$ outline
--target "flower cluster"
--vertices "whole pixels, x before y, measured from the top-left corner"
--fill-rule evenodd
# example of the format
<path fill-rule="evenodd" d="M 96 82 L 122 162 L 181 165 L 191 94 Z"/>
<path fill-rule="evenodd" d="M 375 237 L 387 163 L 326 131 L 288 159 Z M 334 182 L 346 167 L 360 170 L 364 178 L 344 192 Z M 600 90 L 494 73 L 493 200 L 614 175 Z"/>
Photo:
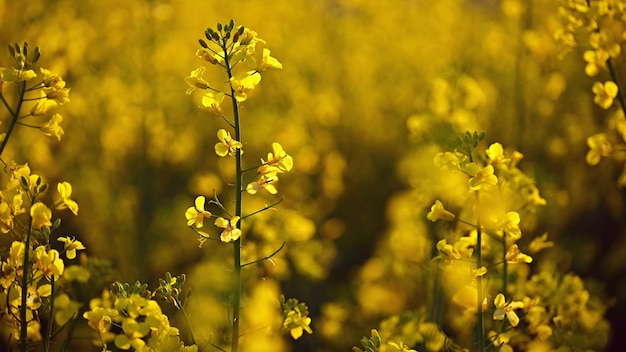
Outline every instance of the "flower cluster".
<path fill-rule="evenodd" d="M 22 350 L 28 350 L 35 342 L 43 341 L 45 346 L 49 346 L 51 334 L 43 331 L 41 319 L 49 314 L 49 332 L 52 326 L 52 317 L 59 326 L 63 326 L 69 319 L 62 318 L 64 299 L 66 308 L 71 311 L 73 302 L 67 294 L 58 294 L 64 289 L 63 281 L 68 282 L 80 272 L 77 265 L 66 266 L 63 256 L 69 260 L 76 259 L 78 250 L 84 250 L 85 246 L 73 236 L 57 236 L 61 221 L 53 212 L 67 210 L 77 216 L 79 209 L 77 202 L 72 199 L 72 185 L 68 182 L 58 182 L 53 204 L 47 204 L 48 185 L 40 174 L 33 173 L 29 164 L 19 164 L 12 160 L 7 162 L 1 158 L 6 181 L 0 192 L 0 234 L 7 237 L 10 244 L 8 251 L 0 256 L 2 276 L 0 280 L 0 294 L 5 298 L 0 305 L 0 315 Z M 59 123 L 63 120 L 57 109 L 69 101 L 69 88 L 60 76 L 47 69 L 35 66 L 41 56 L 38 46 L 31 52 L 29 45 L 25 43 L 21 46 L 17 44 L 8 46 L 15 63 L 13 67 L 0 67 L 0 100 L 8 115 L 7 128 L 0 136 L 0 156 L 5 149 L 17 125 L 36 128 L 46 135 L 53 136 L 60 140 L 64 132 Z M 61 306 L 54 309 L 57 300 Z"/>
<path fill-rule="evenodd" d="M 283 323 L 282 327 L 283 331 L 288 331 L 293 338 L 294 339 L 298 339 L 302 336 L 304 331 L 312 335 L 312 330 L 310 327 L 311 319 L 309 316 L 308 308 L 304 302 L 298 302 L 298 300 L 294 298 L 285 299 L 285 297 L 281 295 L 280 299 L 283 315 Z"/>
<path fill-rule="evenodd" d="M 65 192 L 72 187 L 66 182 L 59 183 L 59 195 L 52 208 L 39 200 L 48 187 L 42 180 L 41 176 L 31 173 L 27 164 L 21 165 L 11 163 L 4 168 L 9 177 L 9 181 L 1 193 L 0 206 L 1 211 L 0 224 L 2 233 L 15 239 L 11 244 L 7 256 L 2 256 L 2 278 L 0 278 L 0 292 L 11 298 L 0 307 L 6 313 L 5 317 L 9 325 L 13 327 L 16 336 L 21 336 L 22 321 L 26 317 L 28 338 L 31 342 L 42 340 L 39 322 L 40 313 L 38 311 L 45 308 L 44 301 L 55 298 L 51 295 L 55 288 L 55 283 L 64 274 L 65 264 L 62 255 L 71 260 L 76 258 L 76 252 L 85 248 L 81 241 L 69 236 L 57 237 L 53 235 L 60 225 L 60 219 L 53 220 L 53 209 L 70 209 L 74 212 L 78 213 L 78 204 L 70 198 L 71 192 Z M 62 251 L 52 248 L 55 237 L 62 245 Z M 21 306 L 25 308 L 25 313 L 20 314 Z M 27 304 L 23 306 L 24 299 Z"/>
<path fill-rule="evenodd" d="M 40 59 L 40 52 L 37 46 L 31 54 L 28 43 L 24 43 L 22 47 L 17 44 L 9 46 L 9 50 L 15 61 L 15 65 L 11 67 L 0 67 L 0 99 L 12 116 L 8 129 L 2 137 L 6 140 L 7 135 L 11 133 L 13 126 L 18 125 L 39 129 L 43 134 L 56 137 L 59 141 L 64 133 L 60 123 L 64 120 L 58 112 L 58 107 L 69 102 L 69 93 L 70 89 L 66 87 L 66 82 L 57 74 L 47 69 L 40 67 L 35 69 L 34 64 Z M 20 102 L 12 109 L 10 99 L 15 99 Z M 26 114 L 21 111 L 28 111 Z"/>
<path fill-rule="evenodd" d="M 563 45 L 563 55 L 572 50 L 580 44 L 587 46 L 582 55 L 586 63 L 585 72 L 589 77 L 594 77 L 604 72 L 612 74 L 612 79 L 605 82 L 595 81 L 592 90 L 595 95 L 594 101 L 603 109 L 607 109 L 611 107 L 618 93 L 617 77 L 614 76 L 614 68 L 612 60 L 617 59 L 621 53 L 621 44 L 626 37 L 623 25 L 623 20 L 626 15 L 624 2 L 620 0 L 616 1 L 603 0 L 595 1 L 561 0 L 559 5 L 559 15 L 564 25 L 555 32 L 554 37 Z M 578 43 L 581 38 L 587 39 L 587 43 Z"/>
<path fill-rule="evenodd" d="M 352 350 L 355 352 L 369 352 L 373 351 L 388 352 L 401 352 L 434 351 L 449 350 L 450 346 L 446 336 L 435 323 L 425 320 L 425 315 L 411 311 L 390 317 L 381 322 L 379 329 L 372 329 L 370 338 L 364 337 L 360 341 L 364 349 L 355 346 Z M 412 350 L 411 346 L 417 348 Z"/>
<path fill-rule="evenodd" d="M 626 148 L 626 125 L 624 118 L 626 108 L 619 75 L 619 68 L 623 42 L 626 38 L 626 31 L 623 24 L 626 17 L 626 2 L 621 0 L 613 1 L 606 0 L 586 1 L 560 0 L 559 13 L 563 26 L 556 31 L 555 38 L 562 43 L 565 54 L 579 45 L 583 47 L 583 58 L 586 64 L 585 73 L 590 77 L 594 77 L 604 74 L 609 76 L 609 80 L 594 82 L 592 88 L 594 95 L 594 101 L 602 110 L 607 110 L 614 106 L 614 101 L 618 100 L 620 109 L 612 112 L 608 119 L 608 131 L 599 132 L 587 137 L 587 143 L 589 150 L 585 159 L 589 165 L 597 165 L 603 157 L 612 157 L 623 162 L 623 152 Z M 620 187 L 626 186 L 626 165 L 617 182 Z"/>
<path fill-rule="evenodd" d="M 205 66 L 194 70 L 186 80 L 189 86 L 187 93 L 190 94 L 197 89 L 206 91 L 201 100 L 201 109 L 223 118 L 234 131 L 232 133 L 222 128 L 217 131 L 218 142 L 214 145 L 215 153 L 221 157 L 231 156 L 238 160 L 239 175 L 248 169 L 241 168 L 242 142 L 238 140 L 240 134 L 239 127 L 239 115 L 237 106 L 248 98 L 248 94 L 257 86 L 261 79 L 261 73 L 271 68 L 282 68 L 282 64 L 270 55 L 270 50 L 262 46 L 267 43 L 257 36 L 256 32 L 242 26 L 235 28 L 234 21 L 224 26 L 219 24 L 216 31 L 210 28 L 205 31 L 205 39 L 199 39 L 200 47 L 195 55 L 214 65 L 220 66 L 226 73 L 229 79 L 229 85 L 221 90 L 204 79 Z M 272 151 L 267 154 L 267 160 L 261 159 L 260 165 L 256 168 L 258 179 L 240 188 L 250 194 L 255 194 L 260 190 L 264 189 L 271 194 L 277 194 L 278 174 L 290 171 L 293 166 L 293 158 L 287 154 L 279 143 L 274 142 L 271 146 Z M 201 244 L 211 236 L 198 228 L 202 228 L 204 219 L 212 216 L 211 212 L 205 210 L 205 196 L 198 196 L 195 201 L 195 207 L 188 208 L 185 215 L 189 226 L 193 226 Z M 222 229 L 219 239 L 224 242 L 233 242 L 241 237 L 240 221 L 244 218 L 240 213 L 226 217 L 217 216 L 214 222 L 215 226 Z M 232 121 L 225 115 L 221 104 L 226 96 L 231 98 L 235 111 L 235 117 Z M 227 212 L 215 195 L 213 202 Z"/>
<path fill-rule="evenodd" d="M 467 134 L 458 140 L 454 151 L 438 153 L 434 162 L 446 173 L 460 174 L 465 180 L 465 198 L 457 197 L 450 201 L 455 212 L 445 209 L 443 201 L 437 199 L 426 216 L 428 220 L 450 222 L 455 226 L 436 246 L 438 253 L 436 259 L 441 277 L 441 288 L 455 305 L 448 308 L 460 312 L 451 324 L 460 328 L 478 319 L 480 332 L 477 343 L 487 349 L 489 344 L 500 350 L 512 351 L 522 344 L 556 346 L 560 343 L 555 336 L 562 336 L 567 329 L 575 330 L 582 310 L 595 317 L 598 325 L 577 331 L 584 335 L 607 331 L 602 319 L 603 311 L 585 301 L 571 317 L 558 316 L 547 313 L 559 311 L 556 306 L 562 303 L 546 297 L 550 293 L 536 291 L 534 282 L 542 284 L 544 280 L 549 280 L 547 271 L 532 275 L 528 284 L 519 285 L 518 280 L 524 280 L 530 269 L 524 265 L 533 262 L 532 254 L 553 245 L 545 234 L 529 241 L 523 233 L 523 217 L 532 215 L 537 207 L 546 205 L 533 180 L 517 167 L 523 156 L 518 151 L 506 151 L 500 143 L 493 143 L 481 153 L 475 153 L 484 134 Z M 607 340 L 601 337 L 591 344 L 603 345 Z M 578 294 L 586 291 L 578 280 Z M 485 321 L 485 313 L 491 313 L 492 322 Z M 588 158 L 599 158 L 602 152 L 598 150 L 597 154 Z M 603 141 L 599 138 L 593 144 L 604 145 Z M 494 296 L 492 304 L 488 298 Z"/>
<path fill-rule="evenodd" d="M 239 348 L 240 300 L 243 291 L 241 273 L 243 267 L 268 260 L 273 262 L 272 257 L 284 248 L 284 243 L 270 255 L 242 264 L 243 234 L 242 223 L 252 216 L 274 207 L 280 201 L 245 214 L 243 204 L 243 194 L 256 195 L 263 189 L 273 196 L 278 193 L 277 184 L 279 175 L 293 170 L 293 159 L 283 148 L 281 144 L 273 142 L 266 158 L 260 158 L 260 163 L 250 167 L 244 167 L 243 146 L 248 145 L 241 140 L 240 104 L 245 103 L 261 81 L 261 74 L 271 68 L 279 69 L 283 66 L 276 58 L 272 57 L 269 49 L 263 46 L 267 43 L 258 37 L 257 33 L 243 26 L 236 26 L 232 19 L 227 25 L 218 23 L 216 29 L 209 28 L 204 32 L 205 38 L 199 40 L 200 47 L 196 53 L 199 58 L 219 68 L 222 74 L 226 73 L 226 84 L 215 84 L 204 78 L 206 67 L 196 68 L 186 79 L 188 86 L 187 95 L 197 91 L 203 92 L 199 108 L 221 119 L 226 126 L 217 130 L 217 142 L 214 146 L 214 151 L 218 156 L 234 160 L 234 199 L 234 209 L 223 204 L 214 189 L 214 195 L 208 203 L 206 196 L 197 196 L 193 207 L 189 207 L 185 213 L 187 224 L 196 234 L 201 246 L 210 239 L 234 245 L 233 268 L 233 296 L 231 300 L 232 315 L 231 319 L 231 350 L 235 351 Z M 282 304 L 284 316 L 282 330 L 290 332 L 293 339 L 301 338 L 303 331 L 312 333 L 310 326 L 311 319 L 308 315 L 308 309 L 304 303 L 299 303 L 294 299 L 287 300 L 283 299 Z M 210 234 L 204 226 L 204 221 L 214 217 L 213 225 L 220 231 L 219 236 Z M 232 118 L 225 113 L 224 105 L 229 99 L 232 110 Z M 255 247 L 261 243 L 251 242 L 249 247 Z M 257 236 L 260 242 L 263 236 Z"/>
<path fill-rule="evenodd" d="M 106 290 L 102 293 L 102 297 L 92 299 L 89 305 L 90 309 L 83 314 L 83 318 L 87 320 L 89 326 L 99 335 L 95 343 L 102 346 L 104 350 L 108 350 L 108 344 L 112 344 L 120 350 L 155 351 L 195 352 L 199 349 L 194 345 L 186 346 L 180 341 L 179 330 L 171 326 L 168 317 L 163 312 L 160 305 L 151 297 L 155 296 L 170 300 L 176 305 L 180 305 L 178 298 L 180 287 L 184 281 L 183 276 L 176 284 L 176 280 L 168 273 L 165 280 L 160 280 L 160 285 L 154 293 L 149 292 L 146 286 L 137 282 L 133 285 L 117 283 L 113 284 L 113 292 Z"/>

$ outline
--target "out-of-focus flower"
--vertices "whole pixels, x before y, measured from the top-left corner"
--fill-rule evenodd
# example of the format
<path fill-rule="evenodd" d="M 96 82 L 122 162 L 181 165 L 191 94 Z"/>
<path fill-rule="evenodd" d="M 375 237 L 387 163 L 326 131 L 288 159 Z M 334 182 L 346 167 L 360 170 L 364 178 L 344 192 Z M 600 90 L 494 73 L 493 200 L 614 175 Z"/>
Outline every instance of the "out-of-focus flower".
<path fill-rule="evenodd" d="M 477 164 L 472 162 L 467 164 L 464 168 L 467 173 L 470 177 L 469 184 L 470 189 L 475 191 L 492 186 L 496 185 L 498 183 L 498 179 L 493 172 L 495 171 L 493 165 L 488 165 L 484 167 L 481 167 Z"/>
<path fill-rule="evenodd" d="M 60 198 L 55 203 L 55 208 L 59 210 L 65 209 L 69 209 L 75 215 L 77 215 L 79 209 L 78 205 L 74 200 L 70 199 L 72 192 L 72 187 L 70 183 L 66 182 L 60 182 L 57 186 L 58 194 L 59 192 Z"/>
<path fill-rule="evenodd" d="M 56 137 L 59 142 L 64 133 L 64 131 L 60 124 L 63 120 L 62 116 L 56 113 L 51 116 L 50 120 L 47 121 L 40 126 L 39 129 L 41 132 L 48 136 L 52 136 Z"/>
<path fill-rule="evenodd" d="M 598 133 L 587 138 L 587 144 L 590 149 L 586 155 L 586 162 L 590 165 L 597 165 L 600 161 L 602 157 L 608 157 L 612 152 L 612 146 L 607 137 L 605 133 Z"/>
<path fill-rule="evenodd" d="M 505 260 L 509 263 L 511 264 L 524 263 L 531 263 L 533 259 L 532 257 L 521 252 L 517 244 L 512 244 L 509 248 L 505 256 Z"/>
<path fill-rule="evenodd" d="M 587 64 L 585 68 L 585 73 L 590 77 L 596 76 L 599 72 L 607 69 L 606 63 L 609 58 L 608 52 L 592 50 L 588 50 L 584 52 L 583 57 Z"/>
<path fill-rule="evenodd" d="M 614 98 L 617 96 L 619 89 L 616 83 L 612 81 L 608 81 L 604 83 L 599 82 L 595 82 L 592 88 L 593 93 L 595 94 L 594 101 L 595 103 L 605 110 L 612 106 Z"/>
<path fill-rule="evenodd" d="M 427 219 L 434 222 L 439 220 L 448 221 L 453 221 L 455 218 L 455 214 L 445 209 L 441 201 L 436 200 L 434 205 L 432 206 L 430 211 L 427 215 Z"/>

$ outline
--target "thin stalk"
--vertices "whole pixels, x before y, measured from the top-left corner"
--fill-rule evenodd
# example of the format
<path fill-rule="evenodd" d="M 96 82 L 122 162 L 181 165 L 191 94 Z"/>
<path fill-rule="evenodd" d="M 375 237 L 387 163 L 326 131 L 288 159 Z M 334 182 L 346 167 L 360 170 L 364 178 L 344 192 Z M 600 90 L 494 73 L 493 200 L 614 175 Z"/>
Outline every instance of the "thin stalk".
<path fill-rule="evenodd" d="M 241 237 L 233 242 L 233 274 L 232 323 L 231 352 L 238 352 L 239 346 L 239 328 L 241 296 L 242 287 L 241 274 L 242 269 L 241 262 Z M 242 214 L 242 180 L 243 174 L 241 150 L 237 148 L 235 153 L 236 167 L 235 196 L 235 215 L 241 218 Z M 235 137 L 236 141 L 241 141 L 241 132 L 238 106 L 238 102 L 235 97 L 235 92 L 231 84 L 230 86 L 231 94 L 230 93 L 233 109 Z M 229 80 L 233 77 L 231 65 L 227 51 L 227 40 L 223 38 L 222 46 L 225 56 L 224 61 Z M 241 229 L 241 219 L 237 224 L 237 228 Z"/>
<path fill-rule="evenodd" d="M 612 80 L 618 87 L 617 97 L 619 102 L 621 106 L 621 108 L 625 115 L 626 115 L 626 103 L 624 97 L 622 93 L 622 89 L 618 79 L 617 74 L 611 59 L 609 58 L 607 61 L 607 66 L 609 70 Z"/>
<path fill-rule="evenodd" d="M 19 117 L 19 115 L 24 98 L 25 88 L 26 82 L 21 82 L 18 87 L 18 95 L 19 97 L 15 111 L 11 111 L 11 109 L 8 109 L 10 113 L 11 113 L 11 118 L 4 138 L 0 144 L 0 154 L 1 156 L 6 146 Z M 4 98 L 2 99 L 6 106 L 8 108 Z"/>
<path fill-rule="evenodd" d="M 50 343 L 52 339 L 53 335 L 54 308 L 55 285 L 54 274 L 51 278 L 51 283 L 50 281 L 51 286 L 50 303 L 50 314 L 48 326 L 48 330 L 45 339 L 44 348 L 44 352 L 45 352 L 49 351 L 50 347 Z"/>
<path fill-rule="evenodd" d="M 30 269 L 29 263 L 30 245 L 32 230 L 32 219 L 26 234 L 24 256 L 22 268 L 21 296 L 20 317 L 20 348 L 22 352 L 26 352 L 28 349 L 27 329 L 28 325 L 27 316 L 27 301 L 29 278 L 30 274 L 29 267 Z"/>
<path fill-rule="evenodd" d="M 177 298 L 174 298 L 176 303 L 175 306 L 179 307 L 182 312 L 184 318 L 189 329 L 191 342 L 194 346 L 196 343 L 195 337 L 193 333 L 193 329 L 191 327 L 191 323 L 185 308 L 181 301 Z"/>
<path fill-rule="evenodd" d="M 483 296 L 484 298 L 482 276 L 478 275 L 477 278 L 477 310 L 478 326 L 477 324 L 478 350 L 481 352 L 485 352 L 485 333 L 483 309 Z M 477 241 L 476 245 L 477 263 L 477 270 L 483 266 L 482 261 L 482 230 L 480 212 L 477 216 L 477 222 L 476 226 L 477 232 Z M 476 204 L 479 205 L 479 195 L 478 191 L 475 193 L 476 197 Z"/>
<path fill-rule="evenodd" d="M 506 297 L 507 296 L 508 282 L 508 263 L 506 257 L 507 252 L 506 237 L 507 233 L 503 231 L 503 254 L 502 252 L 503 258 L 503 271 L 502 278 L 503 282 L 502 287 L 502 292 L 505 296 Z"/>

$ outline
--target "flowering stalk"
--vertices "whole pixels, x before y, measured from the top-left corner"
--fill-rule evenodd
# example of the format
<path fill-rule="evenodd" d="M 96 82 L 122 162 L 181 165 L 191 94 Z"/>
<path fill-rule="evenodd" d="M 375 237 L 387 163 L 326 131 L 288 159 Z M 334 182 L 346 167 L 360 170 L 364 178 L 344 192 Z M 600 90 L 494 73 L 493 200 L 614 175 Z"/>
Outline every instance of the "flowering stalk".
<path fill-rule="evenodd" d="M 482 274 L 476 277 L 477 281 L 477 317 L 478 319 L 477 332 L 479 351 L 484 352 L 485 350 L 485 330 L 484 325 L 483 302 L 484 293 L 483 292 Z M 482 229 L 480 216 L 477 216 L 476 232 L 477 230 L 476 249 L 477 260 L 476 269 L 478 270 L 483 266 L 482 259 Z M 477 190 L 475 193 L 476 200 L 476 204 L 479 204 L 479 193 Z"/>
<path fill-rule="evenodd" d="M 620 104 L 621 108 L 625 115 L 626 115 L 626 103 L 624 99 L 619 81 L 613 64 L 611 58 L 607 59 L 607 66 L 613 82 L 616 84 L 617 88 L 617 98 Z"/>
<path fill-rule="evenodd" d="M 5 106 L 11 115 L 11 119 L 8 126 L 5 136 L 0 145 L 0 154 L 1 156 L 5 148 L 17 122 L 22 105 L 24 101 L 24 97 L 25 89 L 26 82 L 21 82 L 18 86 L 18 100 L 15 111 L 11 109 L 0 91 L 0 96 Z"/>
<path fill-rule="evenodd" d="M 30 273 L 29 268 L 30 268 L 29 263 L 30 244 L 32 232 L 32 219 L 30 220 L 28 231 L 26 232 L 24 256 L 22 267 L 21 297 L 20 316 L 20 349 L 24 352 L 28 350 L 28 345 L 27 330 L 28 326 L 27 313 L 27 300 L 29 280 Z"/>
<path fill-rule="evenodd" d="M 267 161 L 263 157 L 260 164 L 252 168 L 243 168 L 242 135 L 239 108 L 239 104 L 247 99 L 247 93 L 253 90 L 260 81 L 262 72 L 270 68 L 282 68 L 282 64 L 270 55 L 270 50 L 264 47 L 265 41 L 257 37 L 255 32 L 242 26 L 236 27 L 232 19 L 227 25 L 217 24 L 217 31 L 209 28 L 204 32 L 207 40 L 199 39 L 201 48 L 196 54 L 206 61 L 223 69 L 228 77 L 228 87 L 223 90 L 213 87 L 201 77 L 205 69 L 201 67 L 193 71 L 186 81 L 189 85 L 188 94 L 197 89 L 206 90 L 200 108 L 223 119 L 232 130 L 221 129 L 217 131 L 218 142 L 215 146 L 215 153 L 221 157 L 231 157 L 235 159 L 235 209 L 231 212 L 222 203 L 215 194 L 211 203 L 227 214 L 230 219 L 214 215 L 205 208 L 206 199 L 203 195 L 196 198 L 194 207 L 188 208 L 186 212 L 187 224 L 197 235 L 201 246 L 208 239 L 218 239 L 201 230 L 205 218 L 217 217 L 213 225 L 223 229 L 218 241 L 229 243 L 233 245 L 232 296 L 230 304 L 232 315 L 229 319 L 231 331 L 231 352 L 237 352 L 239 348 L 242 283 L 241 273 L 243 267 L 269 260 L 283 248 L 284 244 L 270 255 L 242 264 L 241 252 L 242 248 L 242 237 L 241 224 L 242 220 L 273 207 L 281 201 L 276 202 L 259 210 L 243 215 L 242 197 L 244 192 L 254 195 L 263 189 L 273 195 L 278 192 L 275 185 L 279 174 L 291 171 L 294 162 L 279 143 L 272 143 L 272 152 L 267 154 Z M 308 310 L 301 308 L 297 312 L 290 309 L 284 315 L 284 325 L 294 338 L 299 338 L 304 330 L 310 333 Z M 227 95 L 231 100 L 233 115 L 232 120 L 225 116 L 221 104 Z M 256 171 L 257 181 L 244 179 L 244 173 Z"/>
<path fill-rule="evenodd" d="M 232 306 L 233 314 L 231 322 L 232 323 L 231 352 L 237 352 L 239 348 L 239 337 L 241 293 L 242 288 L 241 273 L 242 268 L 241 263 L 241 236 L 233 242 L 233 297 Z M 235 150 L 236 175 L 235 188 L 235 215 L 240 219 L 242 215 L 242 201 L 243 185 L 242 181 L 243 175 L 242 167 L 241 148 Z M 236 98 L 234 88 L 230 84 L 230 97 L 232 102 L 233 110 L 235 138 L 237 141 L 241 141 L 241 133 L 239 113 L 239 103 Z M 229 80 L 233 79 L 233 74 L 230 60 L 227 54 L 227 38 L 222 38 L 222 48 L 225 54 L 225 65 Z M 241 219 L 236 223 L 236 228 L 241 229 Z"/>
<path fill-rule="evenodd" d="M 2 258 L 3 293 L 8 297 L 2 314 L 13 329 L 12 336 L 20 336 L 14 343 L 23 352 L 33 349 L 33 343 L 41 341 L 43 351 L 49 351 L 53 333 L 55 306 L 54 301 L 58 286 L 58 279 L 65 267 L 58 251 L 50 248 L 51 233 L 61 224 L 59 220 L 52 222 L 52 210 L 42 202 L 36 200 L 48 187 L 41 176 L 32 174 L 28 164 L 19 165 L 12 161 L 6 162 L 0 158 L 10 179 L 2 191 L 0 207 L 4 210 L 0 221 L 0 231 L 5 234 L 9 233 L 14 236 L 8 256 Z M 39 129 L 42 133 L 60 140 L 63 130 L 59 125 L 63 118 L 55 109 L 69 101 L 69 88 L 65 88 L 65 81 L 55 73 L 41 67 L 35 72 L 34 65 L 40 57 L 38 46 L 30 53 L 28 43 L 9 45 L 9 51 L 15 61 L 15 65 L 10 67 L 0 67 L 0 100 L 9 114 L 7 127 L 0 142 L 0 157 L 4 151 L 17 125 Z M 52 208 L 57 210 L 69 209 L 76 215 L 78 211 L 78 204 L 70 199 L 71 185 L 65 181 L 58 184 L 59 197 Z M 65 245 L 66 257 L 74 259 L 76 250 L 84 249 L 80 241 L 60 239 Z M 49 315 L 47 329 L 42 329 L 39 318 L 45 313 Z M 14 289 L 20 290 L 13 300 L 9 292 Z M 24 123 L 27 118 L 33 122 Z M 41 304 L 47 298 L 48 304 Z M 28 113 L 22 113 L 26 109 L 30 109 Z"/>

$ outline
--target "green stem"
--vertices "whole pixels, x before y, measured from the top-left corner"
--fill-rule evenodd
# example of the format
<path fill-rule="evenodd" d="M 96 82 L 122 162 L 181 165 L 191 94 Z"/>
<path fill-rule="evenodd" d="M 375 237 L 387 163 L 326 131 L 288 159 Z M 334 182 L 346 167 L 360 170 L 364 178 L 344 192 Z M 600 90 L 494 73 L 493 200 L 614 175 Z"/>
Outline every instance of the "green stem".
<path fill-rule="evenodd" d="M 231 352 L 237 352 L 239 348 L 239 328 L 241 296 L 242 287 L 241 274 L 242 269 L 241 262 L 241 237 L 233 242 L 233 280 L 232 323 Z M 235 215 L 241 218 L 242 214 L 242 180 L 243 174 L 241 150 L 237 149 L 235 154 L 236 164 L 235 199 Z M 233 107 L 235 139 L 241 142 L 241 132 L 238 106 L 238 102 L 235 97 L 235 92 L 231 84 L 230 86 L 231 93 L 230 95 Z M 227 50 L 227 40 L 223 39 L 222 46 L 225 56 L 225 65 L 229 80 L 233 77 L 232 70 Z M 241 229 L 241 219 L 237 224 L 237 228 Z"/>
<path fill-rule="evenodd" d="M 483 296 L 484 298 L 482 276 L 477 276 L 477 310 L 478 326 L 477 324 L 478 350 L 481 352 L 485 352 L 485 340 L 483 308 Z M 482 234 L 481 217 L 479 212 L 477 215 L 477 225 L 476 223 L 477 235 L 476 251 L 477 257 L 477 270 L 483 266 L 482 261 Z M 479 206 L 479 195 L 478 191 L 475 193 L 476 197 L 476 205 Z"/>
<path fill-rule="evenodd" d="M 196 342 L 195 337 L 193 333 L 193 329 L 192 329 L 190 320 L 182 303 L 178 298 L 173 298 L 176 300 L 176 304 L 175 304 L 182 312 L 184 318 L 188 327 L 190 335 L 190 337 L 192 345 L 196 345 Z"/>
<path fill-rule="evenodd" d="M 11 121 L 10 121 L 4 138 L 0 144 L 0 154 L 1 156 L 7 144 L 13 130 L 17 122 L 23 101 L 24 101 L 24 95 L 26 82 L 21 82 L 18 88 L 18 94 L 19 98 L 17 104 L 15 111 L 11 111 L 3 96 L 2 100 L 10 113 L 11 113 Z"/>
<path fill-rule="evenodd" d="M 26 352 L 28 348 L 27 329 L 28 325 L 27 316 L 27 300 L 30 271 L 29 260 L 31 235 L 32 231 L 32 219 L 26 234 L 24 256 L 22 267 L 21 297 L 20 316 L 20 348 L 22 352 Z"/>
<path fill-rule="evenodd" d="M 55 287 L 55 283 L 54 274 L 51 278 L 51 283 L 50 281 L 51 286 L 50 303 L 50 312 L 48 324 L 48 330 L 46 336 L 45 335 L 44 352 L 45 352 L 49 351 L 50 341 L 52 340 L 53 334 L 54 309 L 54 299 L 55 293 L 54 289 Z"/>
<path fill-rule="evenodd" d="M 503 254 L 502 252 L 503 258 L 503 272 L 502 277 L 503 283 L 502 288 L 502 292 L 505 296 L 506 297 L 507 296 L 508 284 L 508 263 L 506 258 L 507 250 L 506 237 L 507 233 L 503 231 Z"/>
<path fill-rule="evenodd" d="M 609 70 L 612 79 L 618 87 L 617 97 L 619 102 L 620 102 L 621 108 L 625 115 L 626 115 L 626 103 L 624 99 L 624 94 L 623 96 L 621 86 L 620 84 L 613 64 L 611 59 L 609 58 L 607 61 L 607 66 Z"/>

